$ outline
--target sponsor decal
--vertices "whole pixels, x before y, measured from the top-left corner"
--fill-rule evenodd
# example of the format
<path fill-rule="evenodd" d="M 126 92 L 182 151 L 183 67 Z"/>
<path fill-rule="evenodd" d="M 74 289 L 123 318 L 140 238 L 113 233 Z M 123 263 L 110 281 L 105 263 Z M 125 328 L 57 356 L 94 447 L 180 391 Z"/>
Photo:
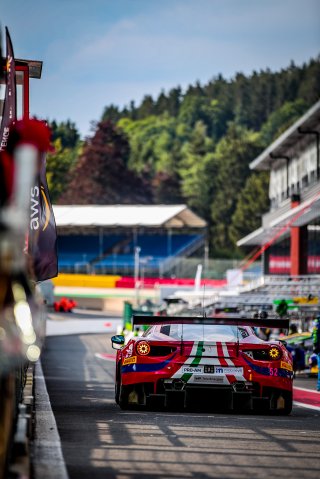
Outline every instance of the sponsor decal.
<path fill-rule="evenodd" d="M 223 383 L 224 379 L 222 376 L 215 376 L 203 375 L 199 376 L 195 375 L 193 379 L 194 379 L 194 382 L 208 383 L 212 383 L 219 384 Z"/>
<path fill-rule="evenodd" d="M 215 374 L 218 375 L 225 375 L 229 374 L 236 375 L 243 375 L 243 368 L 241 367 L 226 367 L 216 366 L 215 369 Z"/>
<path fill-rule="evenodd" d="M 203 369 L 202 366 L 183 366 L 182 369 L 182 374 L 187 373 L 195 374 L 196 373 L 203 373 Z"/>
<path fill-rule="evenodd" d="M 40 214 L 39 197 L 39 191 L 40 191 L 38 186 L 35 186 L 31 188 L 31 192 L 30 217 L 30 229 L 33 230 L 38 230 L 39 228 L 39 218 Z"/>
<path fill-rule="evenodd" d="M 2 151 L 6 149 L 7 145 L 7 143 L 9 135 L 9 127 L 4 127 L 4 129 L 1 140 L 0 145 L 0 151 Z"/>
<path fill-rule="evenodd" d="M 40 213 L 41 215 L 40 206 L 40 192 L 41 194 L 44 205 L 42 231 L 45 231 L 51 219 L 51 213 L 50 209 L 49 202 L 46 195 L 44 186 L 42 184 L 40 187 L 40 190 L 38 186 L 31 187 L 31 192 L 30 217 L 30 230 L 38 230 L 40 227 Z"/>
<path fill-rule="evenodd" d="M 215 369 L 215 366 L 211 365 L 204 365 L 204 373 L 214 373 Z"/>
<path fill-rule="evenodd" d="M 133 352 L 133 343 L 131 343 L 128 347 L 126 351 L 125 356 L 127 358 L 131 357 Z"/>
<path fill-rule="evenodd" d="M 151 349 L 149 344 L 145 341 L 139 341 L 136 346 L 136 349 L 139 355 L 145 356 L 149 354 Z"/>
<path fill-rule="evenodd" d="M 6 68 L 5 81 L 6 87 L 4 100 L 2 114 L 2 120 L 0 126 L 0 151 L 5 151 L 7 147 L 7 142 L 9 134 L 9 127 L 12 121 L 16 121 L 16 85 L 15 64 L 13 48 L 8 28 L 6 26 Z"/>
<path fill-rule="evenodd" d="M 291 364 L 283 361 L 281 361 L 280 367 L 289 371 L 292 371 L 293 369 Z"/>
<path fill-rule="evenodd" d="M 44 186 L 41 185 L 41 192 L 45 206 L 45 213 L 46 211 L 45 217 L 45 221 L 43 226 L 42 231 L 45 231 L 50 221 L 51 212 L 50 211 L 49 202 L 46 196 Z"/>
<path fill-rule="evenodd" d="M 269 354 L 270 358 L 275 359 L 273 360 L 279 359 L 280 355 L 280 352 L 278 348 L 274 347 L 273 347 L 269 350 Z"/>
<path fill-rule="evenodd" d="M 33 260 L 34 264 L 34 271 L 37 282 L 54 277 L 58 274 L 58 268 L 57 249 L 56 245 L 57 239 L 56 225 L 50 198 L 46 177 L 46 152 L 40 154 L 40 170 L 30 191 L 30 219 L 28 245 L 29 253 Z"/>
<path fill-rule="evenodd" d="M 191 354 L 194 354 L 195 347 L 196 349 L 195 357 L 192 361 L 191 365 L 188 367 L 198 367 L 202 357 L 203 351 L 204 342 L 203 341 L 199 341 L 197 345 L 195 341 L 194 343 Z M 191 372 L 183 372 L 183 367 L 187 367 L 188 366 L 183 366 L 179 372 L 179 373 L 182 372 L 182 374 L 181 379 L 186 382 L 188 382 L 193 375 L 193 373 Z"/>
<path fill-rule="evenodd" d="M 251 367 L 254 372 L 265 376 L 279 376 L 279 377 L 292 379 L 293 374 L 291 371 L 287 370 L 284 368 L 270 368 L 262 366 L 259 366 L 251 362 L 249 359 L 245 358 L 246 363 Z"/>
<path fill-rule="evenodd" d="M 137 359 L 137 357 L 135 356 L 127 358 L 126 357 L 123 361 L 123 365 L 132 364 L 136 363 Z"/>

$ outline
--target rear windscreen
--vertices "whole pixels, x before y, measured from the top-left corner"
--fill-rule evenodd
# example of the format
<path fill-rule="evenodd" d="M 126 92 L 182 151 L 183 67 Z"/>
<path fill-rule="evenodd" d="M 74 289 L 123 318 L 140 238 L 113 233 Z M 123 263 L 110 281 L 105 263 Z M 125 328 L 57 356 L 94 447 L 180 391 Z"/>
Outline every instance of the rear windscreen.
<path fill-rule="evenodd" d="M 150 334 L 152 330 L 158 332 L 176 340 L 181 340 L 181 338 L 186 341 L 211 341 L 234 342 L 249 335 L 251 333 L 246 330 L 250 328 L 225 325 L 212 325 L 190 324 L 164 324 L 149 329 Z"/>

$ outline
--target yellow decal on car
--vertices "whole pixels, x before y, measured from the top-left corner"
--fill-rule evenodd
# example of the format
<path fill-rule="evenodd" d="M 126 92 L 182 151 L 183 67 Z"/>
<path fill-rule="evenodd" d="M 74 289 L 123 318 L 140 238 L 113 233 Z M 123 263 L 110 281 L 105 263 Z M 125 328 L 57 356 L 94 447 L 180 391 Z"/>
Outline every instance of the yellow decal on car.
<path fill-rule="evenodd" d="M 137 359 L 137 357 L 136 356 L 132 356 L 134 357 L 127 358 L 123 360 L 123 365 L 136 363 Z"/>
<path fill-rule="evenodd" d="M 276 347 L 272 347 L 269 351 L 269 354 L 270 358 L 275 359 L 279 359 L 280 355 L 280 351 Z"/>
<path fill-rule="evenodd" d="M 292 371 L 293 369 L 291 364 L 283 361 L 281 361 L 281 363 L 280 367 L 287 370 Z"/>

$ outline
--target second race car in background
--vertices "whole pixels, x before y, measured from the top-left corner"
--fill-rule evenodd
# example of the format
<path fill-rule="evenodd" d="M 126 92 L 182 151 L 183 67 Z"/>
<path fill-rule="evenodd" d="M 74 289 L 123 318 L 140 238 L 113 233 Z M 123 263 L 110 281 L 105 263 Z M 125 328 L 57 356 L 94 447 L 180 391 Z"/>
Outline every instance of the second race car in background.
<path fill-rule="evenodd" d="M 300 333 L 297 333 L 286 336 L 281 337 L 281 341 L 285 341 L 287 349 L 291 352 L 293 360 L 293 368 L 295 373 L 300 373 L 304 374 L 308 376 L 316 376 L 318 372 L 317 354 L 313 352 L 313 340 L 311 332 L 304 332 Z"/>

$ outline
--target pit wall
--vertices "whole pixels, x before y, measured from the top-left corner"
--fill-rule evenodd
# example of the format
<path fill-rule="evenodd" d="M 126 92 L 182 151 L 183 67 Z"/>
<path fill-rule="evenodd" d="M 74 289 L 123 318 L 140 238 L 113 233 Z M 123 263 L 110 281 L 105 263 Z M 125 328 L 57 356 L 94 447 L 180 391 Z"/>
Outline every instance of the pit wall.
<path fill-rule="evenodd" d="M 119 279 L 121 279 L 121 276 L 112 275 L 104 276 L 100 276 L 80 274 L 59 274 L 57 277 L 52 279 L 55 286 L 74 287 L 97 288 L 116 288 L 116 284 Z"/>

